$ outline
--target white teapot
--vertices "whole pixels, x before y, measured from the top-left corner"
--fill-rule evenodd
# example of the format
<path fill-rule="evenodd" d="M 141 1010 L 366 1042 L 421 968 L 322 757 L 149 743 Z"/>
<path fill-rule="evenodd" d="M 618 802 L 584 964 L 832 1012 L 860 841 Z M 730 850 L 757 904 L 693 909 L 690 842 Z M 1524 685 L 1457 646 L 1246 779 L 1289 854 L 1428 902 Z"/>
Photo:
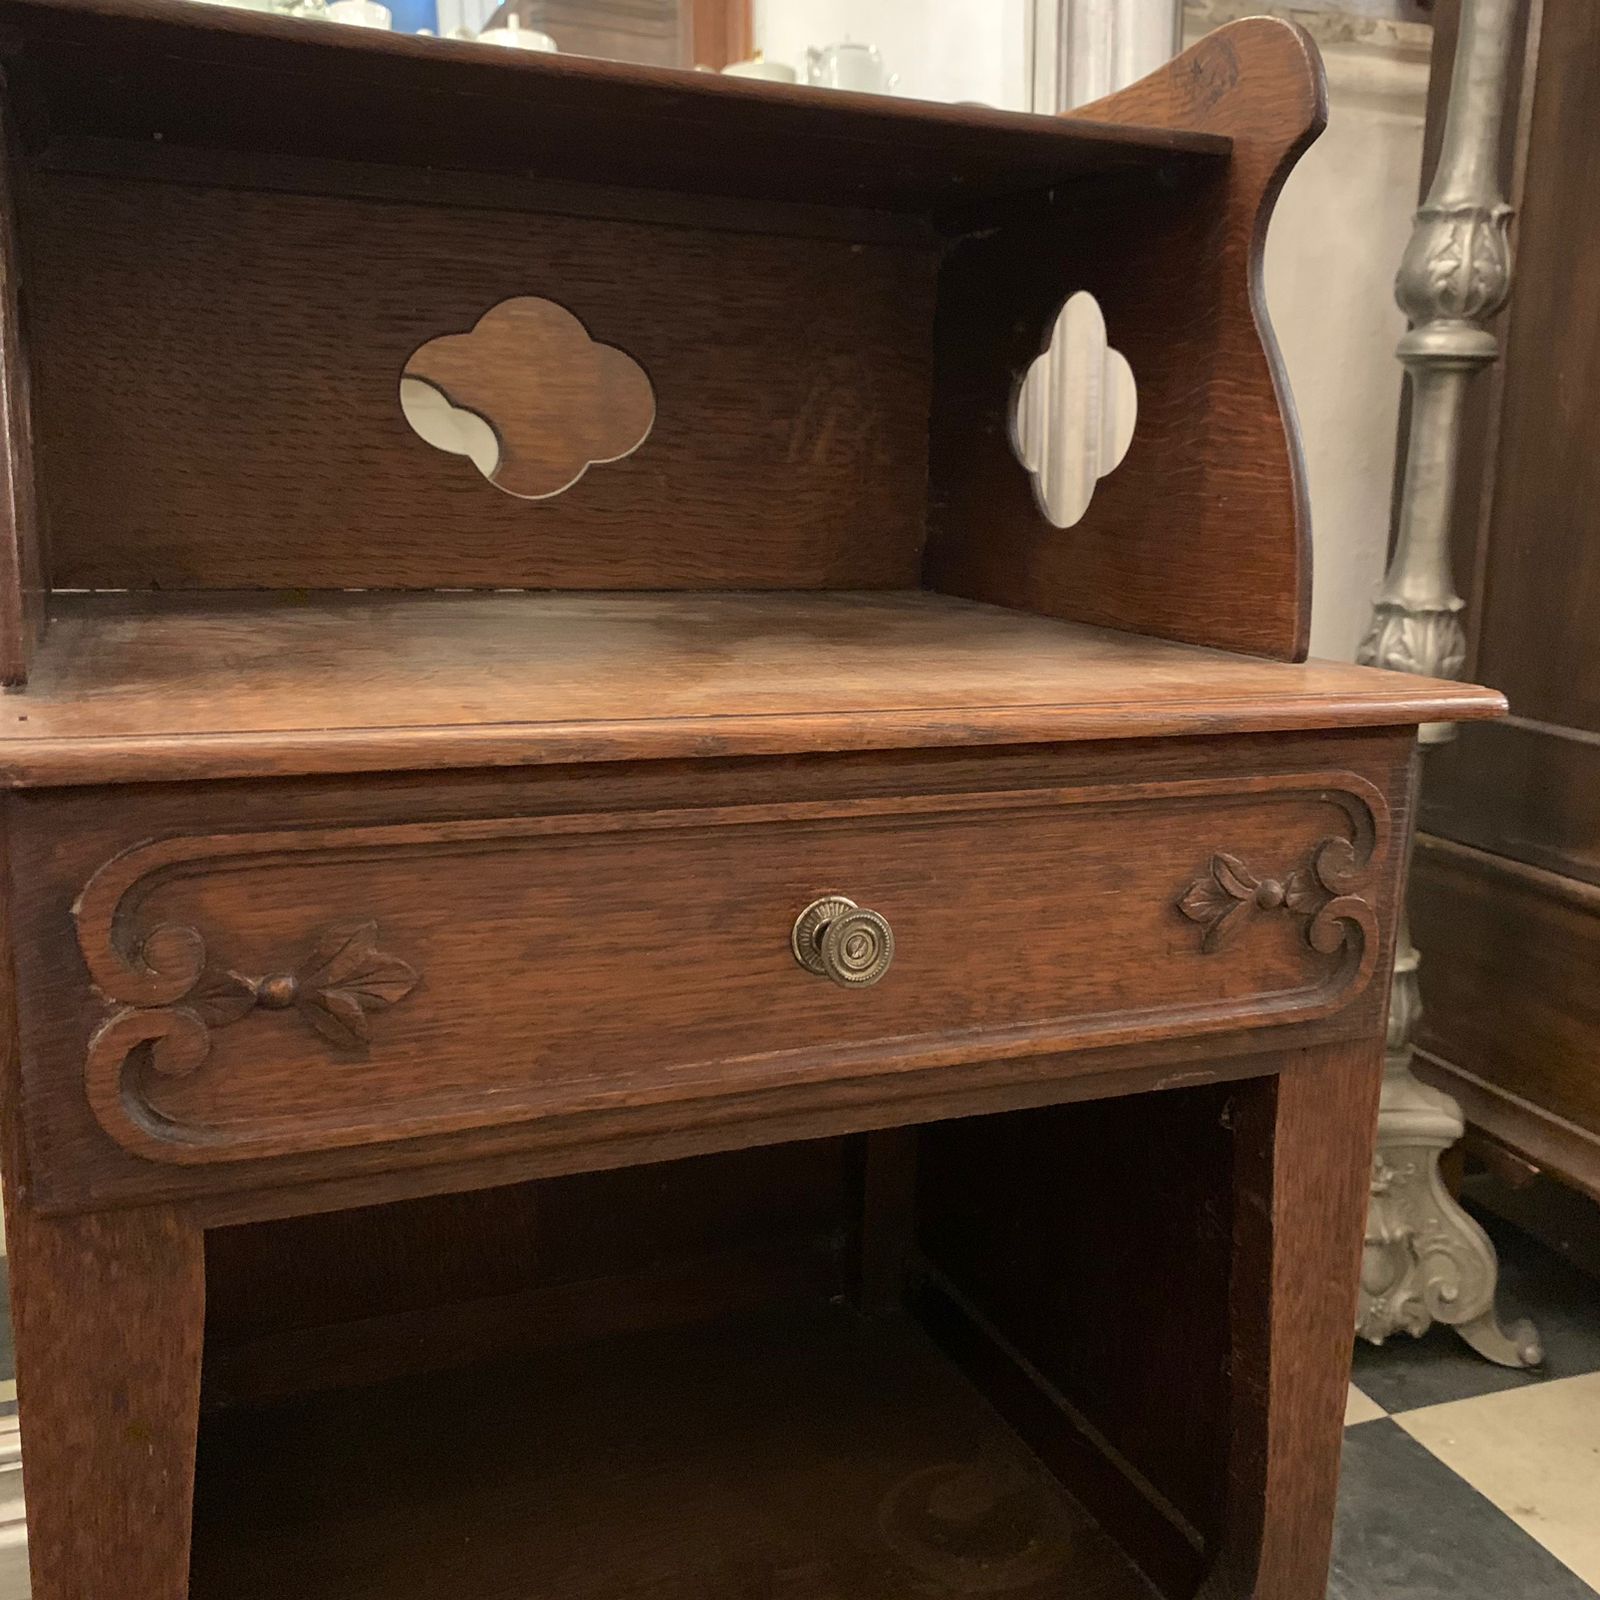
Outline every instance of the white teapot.
<path fill-rule="evenodd" d="M 870 45 L 847 40 L 822 47 L 808 47 L 806 58 L 808 84 L 838 89 L 879 94 L 891 93 L 898 82 L 898 76 L 888 72 L 882 56 Z"/>

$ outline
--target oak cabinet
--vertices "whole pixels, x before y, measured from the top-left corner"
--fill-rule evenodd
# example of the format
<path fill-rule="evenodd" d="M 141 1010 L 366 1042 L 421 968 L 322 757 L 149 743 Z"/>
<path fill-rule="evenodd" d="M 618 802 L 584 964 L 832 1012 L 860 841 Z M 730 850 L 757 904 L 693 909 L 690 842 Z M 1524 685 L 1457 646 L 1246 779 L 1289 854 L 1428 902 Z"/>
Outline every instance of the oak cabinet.
<path fill-rule="evenodd" d="M 1495 693 L 1304 660 L 1310 556 L 1299 453 L 1260 299 L 1259 247 L 1272 194 L 1323 118 L 1320 69 L 1302 33 L 1270 20 L 1233 25 L 1129 91 L 1071 118 L 1039 118 L 408 39 L 147 0 L 0 0 L 7 122 L 0 641 L 7 1037 L 1 1108 L 35 1600 L 392 1600 L 448 1592 L 577 1597 L 1094 1595 L 1318 1600 L 1325 1574 L 1415 723 L 1497 713 Z M 1106 449 L 1086 512 L 1062 528 L 1016 435 L 1017 389 L 1073 294 L 1093 296 L 1099 371 L 1132 374 L 1138 422 Z"/>

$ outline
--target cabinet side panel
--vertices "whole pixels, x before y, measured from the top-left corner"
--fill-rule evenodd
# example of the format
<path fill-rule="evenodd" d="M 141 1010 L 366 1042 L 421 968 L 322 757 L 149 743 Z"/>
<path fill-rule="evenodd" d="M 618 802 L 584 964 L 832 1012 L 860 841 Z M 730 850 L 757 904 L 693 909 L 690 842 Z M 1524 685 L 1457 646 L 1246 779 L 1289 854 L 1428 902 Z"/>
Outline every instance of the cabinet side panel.
<path fill-rule="evenodd" d="M 1216 1533 L 1226 1436 L 1232 1144 L 1222 1116 L 1232 1085 L 1213 1085 L 1166 1094 L 1089 1103 L 948 1124 L 925 1131 L 919 1177 L 920 1243 L 930 1262 L 1202 1539 Z"/>
<path fill-rule="evenodd" d="M 927 579 L 935 589 L 1070 619 L 1284 659 L 1303 659 L 1308 639 L 1310 586 L 1309 514 L 1297 424 L 1262 298 L 1261 255 L 1272 204 L 1285 176 L 1326 120 L 1321 66 L 1306 36 L 1288 24 L 1260 19 L 1223 28 L 1154 76 L 1081 112 L 1086 119 L 1164 124 L 1232 136 L 1234 158 L 1221 171 L 1153 173 L 1062 186 L 981 218 L 950 253 L 940 280 L 931 456 L 932 480 Z M 1011 444 L 1015 395 L 1067 297 L 1091 292 L 1103 312 L 1108 346 L 1127 357 L 1138 391 L 1138 418 L 1125 459 L 1100 482 L 1081 521 L 1063 530 L 1046 519 Z"/>

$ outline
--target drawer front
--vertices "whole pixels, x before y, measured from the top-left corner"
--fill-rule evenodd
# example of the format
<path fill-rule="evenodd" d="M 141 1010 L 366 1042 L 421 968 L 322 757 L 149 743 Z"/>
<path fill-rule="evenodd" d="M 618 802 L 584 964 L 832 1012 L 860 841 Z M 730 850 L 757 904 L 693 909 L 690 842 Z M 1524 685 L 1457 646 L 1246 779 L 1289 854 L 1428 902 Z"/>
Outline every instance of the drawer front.
<path fill-rule="evenodd" d="M 1347 1007 L 1374 977 L 1394 848 L 1382 794 L 1353 773 L 1334 773 L 384 825 L 320 826 L 156 838 L 116 855 L 91 877 L 73 911 L 89 986 L 76 1005 L 84 1086 L 94 1119 L 123 1148 L 159 1162 L 192 1164 L 333 1150 L 624 1108 L 752 1094 L 766 1089 L 1317 1018 Z M 893 932 L 893 959 L 879 982 L 847 988 L 801 966 L 790 943 L 797 913 L 829 893 L 879 913 Z M 24 1008 L 59 1006 L 64 988 L 42 962 Z M 871 942 L 858 940 L 835 959 L 870 963 Z"/>

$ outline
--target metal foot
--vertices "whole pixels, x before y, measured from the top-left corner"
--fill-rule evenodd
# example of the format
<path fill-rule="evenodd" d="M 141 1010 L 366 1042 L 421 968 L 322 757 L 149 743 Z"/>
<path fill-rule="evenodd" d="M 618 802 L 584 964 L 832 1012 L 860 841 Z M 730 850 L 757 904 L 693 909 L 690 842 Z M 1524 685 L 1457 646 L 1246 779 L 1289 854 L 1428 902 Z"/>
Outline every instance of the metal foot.
<path fill-rule="evenodd" d="M 1531 1368 L 1543 1365 L 1544 1351 L 1535 1327 L 1529 1320 L 1521 1319 L 1513 1323 L 1508 1331 L 1501 1328 L 1496 1311 L 1492 1307 L 1480 1316 L 1455 1326 L 1455 1331 L 1477 1354 L 1494 1363 L 1511 1368 Z"/>
<path fill-rule="evenodd" d="M 1465 1131 L 1459 1107 L 1451 1097 L 1418 1081 L 1410 1071 L 1408 1053 L 1391 1056 L 1385 1073 L 1365 1241 L 1357 1333 L 1377 1345 L 1399 1330 L 1418 1337 L 1436 1322 L 1451 1327 L 1485 1360 L 1521 1369 L 1542 1363 L 1543 1347 L 1533 1324 L 1523 1320 L 1504 1330 L 1494 1307 L 1499 1263 L 1491 1239 L 1448 1193 L 1439 1170 L 1440 1157 Z M 1403 994 L 1402 980 L 1410 973 L 1397 972 L 1397 996 Z"/>

